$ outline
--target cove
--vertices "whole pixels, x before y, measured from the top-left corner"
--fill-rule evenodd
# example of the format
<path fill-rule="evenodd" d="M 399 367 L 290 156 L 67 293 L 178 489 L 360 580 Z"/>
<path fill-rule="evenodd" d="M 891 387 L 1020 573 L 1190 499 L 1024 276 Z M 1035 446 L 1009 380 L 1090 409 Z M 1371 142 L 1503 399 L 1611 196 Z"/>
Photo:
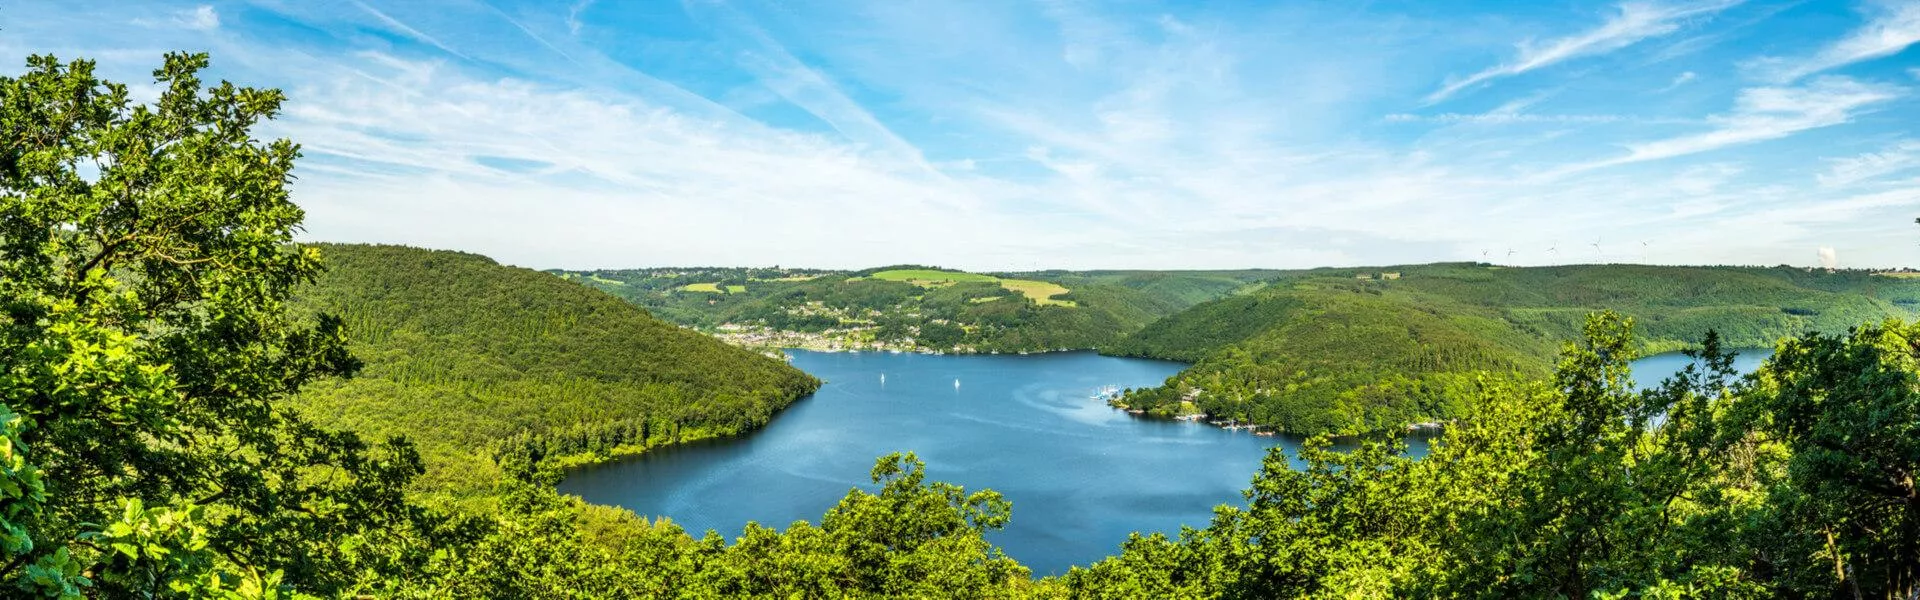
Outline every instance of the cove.
<path fill-rule="evenodd" d="M 851 488 L 874 489 L 866 477 L 876 457 L 897 451 L 914 451 L 927 463 L 928 479 L 999 491 L 1014 504 L 1010 524 L 987 538 L 1039 575 L 1058 574 L 1113 554 L 1132 531 L 1176 534 L 1181 526 L 1205 527 L 1216 504 L 1245 505 L 1240 491 L 1248 486 L 1268 448 L 1282 445 L 1292 455 L 1300 440 L 1284 436 L 1266 437 L 1199 424 L 1135 418 L 1090 397 L 1099 386 L 1140 387 L 1156 385 L 1185 366 L 1179 363 L 1102 356 L 1089 352 L 985 356 L 790 351 L 794 365 L 827 382 L 817 393 L 778 414 L 766 428 L 744 436 L 660 448 L 635 459 L 583 469 L 570 475 L 558 488 L 590 502 L 624 507 L 644 516 L 667 516 L 696 536 L 709 529 L 732 538 L 749 520 L 780 529 L 799 519 L 815 522 Z M 1662 354 L 1635 362 L 1636 379 L 1649 385 L 1685 366 L 1685 356 Z M 1738 366 L 1745 373 L 1766 354 L 1742 353 Z M 1409 442 L 1412 455 L 1425 454 L 1424 439 Z"/>

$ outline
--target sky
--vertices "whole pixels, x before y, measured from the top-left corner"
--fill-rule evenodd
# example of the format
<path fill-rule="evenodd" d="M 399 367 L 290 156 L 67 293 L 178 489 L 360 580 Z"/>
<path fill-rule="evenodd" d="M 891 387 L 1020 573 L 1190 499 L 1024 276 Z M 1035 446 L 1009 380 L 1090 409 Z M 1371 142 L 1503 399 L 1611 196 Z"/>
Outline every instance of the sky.
<path fill-rule="evenodd" d="M 1519 265 L 1608 262 L 1819 265 L 1824 252 L 1843 267 L 1920 266 L 1920 14 L 1920 0 L 1798 0 L 1236 2 L 592 0 L 260 0 L 201 2 L 0 1 L 0 73 L 20 73 L 29 53 L 98 60 L 100 72 L 154 98 L 150 74 L 168 49 L 210 52 L 213 77 L 289 93 L 284 114 L 258 132 L 303 145 L 293 194 L 308 213 L 303 240 L 395 243 L 470 251 L 534 269 L 712 265 L 853 268 L 909 263 L 978 270 L 1352 266 L 1470 260 Z"/>

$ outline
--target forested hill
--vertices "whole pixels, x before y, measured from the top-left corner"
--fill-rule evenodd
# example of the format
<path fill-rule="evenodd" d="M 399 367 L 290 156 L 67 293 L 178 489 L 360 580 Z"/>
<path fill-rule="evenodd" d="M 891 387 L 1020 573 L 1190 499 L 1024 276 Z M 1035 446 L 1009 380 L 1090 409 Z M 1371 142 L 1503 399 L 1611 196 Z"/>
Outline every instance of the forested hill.
<path fill-rule="evenodd" d="M 1515 371 L 1536 376 L 1548 371 L 1559 342 L 1576 339 L 1587 315 L 1608 309 L 1635 318 L 1646 353 L 1695 345 L 1711 329 L 1730 347 L 1770 347 L 1780 338 L 1810 331 L 1831 333 L 1893 317 L 1911 317 L 1920 305 L 1920 280 L 1855 271 L 1830 272 L 1788 267 L 1680 267 L 1597 265 L 1520 268 L 1454 263 L 1360 269 L 1324 269 L 1286 275 L 1258 292 L 1207 302 L 1155 323 L 1106 350 L 1111 353 L 1195 362 L 1163 387 L 1129 393 L 1122 404 L 1164 415 L 1199 412 L 1299 433 L 1355 433 L 1450 417 L 1461 408 L 1446 402 L 1473 371 Z"/>
<path fill-rule="evenodd" d="M 1099 347 L 1196 303 L 1230 294 L 1282 274 L 1278 271 L 1155 272 L 1134 271 L 1005 273 L 969 273 L 912 264 L 853 271 L 776 268 L 668 268 L 554 272 L 557 276 L 598 288 L 626 299 L 676 323 L 705 331 L 742 345 L 842 349 L 888 349 L 949 352 L 1018 352 Z"/>
<path fill-rule="evenodd" d="M 481 255 L 404 247 L 320 244 L 328 269 L 318 282 L 299 291 L 298 307 L 342 316 L 355 354 L 366 366 L 356 379 L 311 384 L 298 399 L 304 412 L 324 424 L 352 429 L 375 438 L 398 433 L 418 442 L 430 466 L 430 479 L 457 487 L 491 481 L 489 453 L 504 443 L 530 444 L 544 454 L 613 453 L 683 437 L 731 433 L 763 425 L 774 413 L 817 387 L 817 380 L 781 362 L 667 323 L 617 298 L 531 270 L 502 266 Z"/>

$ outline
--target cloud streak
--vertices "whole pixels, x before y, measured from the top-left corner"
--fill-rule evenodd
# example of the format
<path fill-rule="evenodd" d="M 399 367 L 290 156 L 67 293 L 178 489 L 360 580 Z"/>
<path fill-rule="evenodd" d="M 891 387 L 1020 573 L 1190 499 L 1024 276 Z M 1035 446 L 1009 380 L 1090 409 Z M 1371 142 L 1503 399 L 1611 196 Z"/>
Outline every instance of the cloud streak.
<path fill-rule="evenodd" d="M 136 18 L 133 24 L 149 27 L 175 27 L 198 31 L 211 31 L 219 28 L 221 23 L 218 12 L 212 5 L 201 5 L 193 8 L 176 11 L 164 19 Z"/>
<path fill-rule="evenodd" d="M 1830 170 L 1818 176 L 1819 183 L 1826 187 L 1844 187 L 1889 175 L 1920 168 L 1920 140 L 1906 140 L 1879 152 L 1867 153 L 1845 158 L 1829 159 Z"/>
<path fill-rule="evenodd" d="M 1570 167 L 1562 173 L 1667 159 L 1712 151 L 1730 147 L 1783 138 L 1802 131 L 1850 123 L 1863 109 L 1898 98 L 1904 90 L 1891 85 L 1868 83 L 1841 77 L 1816 79 L 1804 86 L 1750 88 L 1741 91 L 1731 112 L 1708 118 L 1715 127 L 1709 131 L 1627 145 L 1629 152 L 1624 156 Z"/>
<path fill-rule="evenodd" d="M 472 57 L 458 51 L 437 39 L 418 30 L 359 0 L 353 0 L 352 4 L 374 17 L 381 23 L 391 30 L 404 35 L 417 41 L 428 44 L 446 53 L 471 61 Z"/>
<path fill-rule="evenodd" d="M 1865 25 L 1810 56 L 1796 59 L 1766 58 L 1755 62 L 1755 67 L 1766 73 L 1773 82 L 1787 83 L 1807 76 L 1861 62 L 1892 56 L 1920 41 L 1920 3 L 1909 0 L 1889 0 L 1888 3 L 1874 5 L 1874 15 Z"/>
<path fill-rule="evenodd" d="M 1458 79 L 1453 79 L 1424 98 L 1427 104 L 1439 103 L 1466 89 L 1500 78 L 1514 76 L 1574 59 L 1613 52 L 1647 39 L 1667 35 L 1679 30 L 1686 19 L 1712 14 L 1739 4 L 1741 0 L 1716 0 L 1712 1 L 1675 4 L 1663 4 L 1647 2 L 1627 2 L 1616 6 L 1617 13 L 1597 27 L 1579 34 L 1538 43 L 1529 41 L 1519 44 L 1517 56 L 1512 60 Z"/>

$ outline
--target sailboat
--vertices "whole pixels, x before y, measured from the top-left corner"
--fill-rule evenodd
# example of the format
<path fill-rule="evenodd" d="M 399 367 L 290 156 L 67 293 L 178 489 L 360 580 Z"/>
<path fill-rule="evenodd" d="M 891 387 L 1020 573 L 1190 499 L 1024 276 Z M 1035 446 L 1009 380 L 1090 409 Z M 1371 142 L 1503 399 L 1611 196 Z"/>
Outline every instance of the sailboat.
<path fill-rule="evenodd" d="M 957 391 L 961 386 L 960 380 L 957 377 L 954 381 L 954 387 Z"/>

